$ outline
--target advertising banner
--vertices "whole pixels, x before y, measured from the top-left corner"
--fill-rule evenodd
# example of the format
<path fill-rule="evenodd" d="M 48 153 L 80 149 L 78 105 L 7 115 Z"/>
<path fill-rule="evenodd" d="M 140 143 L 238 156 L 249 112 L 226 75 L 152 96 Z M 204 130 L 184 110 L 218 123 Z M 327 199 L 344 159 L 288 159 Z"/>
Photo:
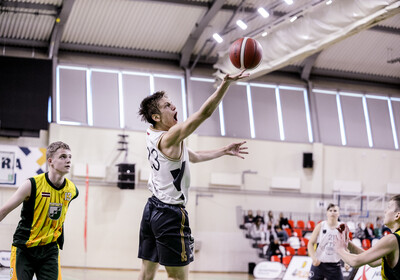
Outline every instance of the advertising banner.
<path fill-rule="evenodd" d="M 30 177 L 47 171 L 46 160 L 46 148 L 30 147 L 24 147 L 8 145 L 0 145 L 0 185 L 4 186 L 17 187 Z"/>

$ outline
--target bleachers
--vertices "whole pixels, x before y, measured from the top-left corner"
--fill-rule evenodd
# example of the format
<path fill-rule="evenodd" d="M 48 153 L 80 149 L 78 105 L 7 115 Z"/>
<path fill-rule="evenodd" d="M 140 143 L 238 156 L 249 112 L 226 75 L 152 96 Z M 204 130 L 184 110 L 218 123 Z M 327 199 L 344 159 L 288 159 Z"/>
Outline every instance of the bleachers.
<path fill-rule="evenodd" d="M 307 247 L 311 233 L 319 222 L 327 218 L 323 215 L 312 215 L 308 213 L 284 213 L 284 217 L 288 217 L 288 221 L 292 228 L 293 229 L 287 228 L 284 229 L 289 237 L 297 235 L 300 239 L 300 248 L 296 249 L 290 247 L 289 243 L 282 242 L 280 247 L 283 255 L 282 258 L 279 256 L 272 256 L 271 261 L 281 262 L 287 266 L 293 256 L 297 255 L 302 256 L 308 256 Z M 259 258 L 267 258 L 266 253 L 268 246 L 267 242 L 262 243 L 260 239 L 255 238 L 253 239 L 249 234 L 248 229 L 241 224 L 238 225 L 243 230 L 246 238 L 251 239 L 252 247 L 259 250 Z M 358 239 L 353 239 L 353 226 L 355 222 L 345 217 L 342 221 L 351 226 L 350 227 L 350 238 L 356 246 L 362 247 L 366 250 L 369 248 L 378 241 L 376 239 L 374 243 L 371 243 L 367 238 L 362 241 Z M 242 222 L 245 211 L 241 210 Z M 364 219 L 365 223 L 369 220 Z M 265 214 L 267 211 L 263 211 Z"/>

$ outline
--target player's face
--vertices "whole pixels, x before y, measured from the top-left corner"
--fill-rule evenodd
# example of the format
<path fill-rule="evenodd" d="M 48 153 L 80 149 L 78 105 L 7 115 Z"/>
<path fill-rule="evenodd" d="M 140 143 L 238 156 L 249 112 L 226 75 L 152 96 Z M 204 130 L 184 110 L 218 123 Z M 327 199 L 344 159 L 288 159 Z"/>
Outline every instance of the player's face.
<path fill-rule="evenodd" d="M 397 210 L 397 207 L 395 201 L 391 200 L 389 202 L 385 211 L 384 224 L 390 228 L 394 221 L 395 222 L 400 216 L 400 211 Z"/>
<path fill-rule="evenodd" d="M 159 126 L 161 126 L 164 128 L 168 129 L 170 128 L 178 122 L 177 118 L 177 114 L 176 107 L 172 103 L 167 97 L 162 97 L 158 103 L 158 106 L 161 113 L 160 116 L 160 121 Z"/>
<path fill-rule="evenodd" d="M 336 206 L 329 208 L 327 211 L 327 218 L 330 219 L 335 219 L 337 220 L 339 216 L 339 210 L 338 206 Z"/>
<path fill-rule="evenodd" d="M 58 149 L 51 158 L 48 159 L 49 166 L 55 170 L 57 172 L 61 174 L 65 174 L 69 173 L 71 166 L 71 159 L 72 155 L 70 150 L 64 149 Z"/>

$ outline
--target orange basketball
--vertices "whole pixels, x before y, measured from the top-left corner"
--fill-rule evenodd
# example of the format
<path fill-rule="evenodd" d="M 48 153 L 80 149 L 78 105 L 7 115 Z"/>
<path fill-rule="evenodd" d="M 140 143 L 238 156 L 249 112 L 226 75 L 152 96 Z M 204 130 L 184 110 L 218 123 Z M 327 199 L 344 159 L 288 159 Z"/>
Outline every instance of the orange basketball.
<path fill-rule="evenodd" d="M 248 37 L 244 37 L 237 40 L 230 46 L 229 55 L 231 62 L 236 68 L 241 69 L 253 69 L 257 67 L 260 63 L 262 59 L 262 53 L 263 51 L 260 43 L 256 40 L 252 38 Z"/>

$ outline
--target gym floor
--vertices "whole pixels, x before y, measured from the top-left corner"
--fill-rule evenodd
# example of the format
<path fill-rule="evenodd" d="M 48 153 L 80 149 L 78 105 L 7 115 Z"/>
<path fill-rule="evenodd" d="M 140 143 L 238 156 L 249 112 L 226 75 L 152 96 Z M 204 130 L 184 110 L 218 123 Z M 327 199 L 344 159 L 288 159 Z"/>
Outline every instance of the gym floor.
<path fill-rule="evenodd" d="M 91 269 L 71 268 L 67 268 L 63 267 L 62 270 L 63 280 L 130 280 L 137 279 L 140 271 L 130 270 L 122 270 L 100 269 Z M 189 280 L 253 280 L 254 277 L 246 273 L 206 273 L 190 272 L 189 276 Z M 9 268 L 0 268 L 0 280 L 9 279 Z M 154 280 L 164 280 L 168 277 L 165 271 L 159 271 L 156 276 Z"/>

